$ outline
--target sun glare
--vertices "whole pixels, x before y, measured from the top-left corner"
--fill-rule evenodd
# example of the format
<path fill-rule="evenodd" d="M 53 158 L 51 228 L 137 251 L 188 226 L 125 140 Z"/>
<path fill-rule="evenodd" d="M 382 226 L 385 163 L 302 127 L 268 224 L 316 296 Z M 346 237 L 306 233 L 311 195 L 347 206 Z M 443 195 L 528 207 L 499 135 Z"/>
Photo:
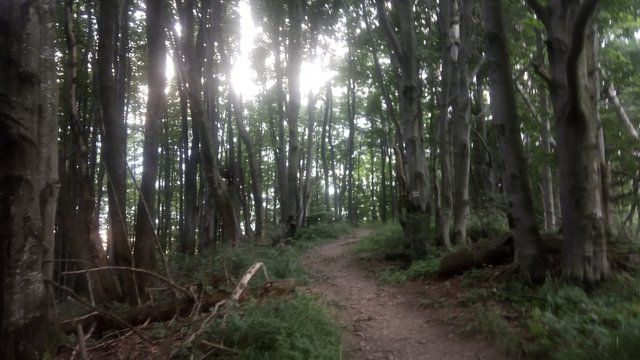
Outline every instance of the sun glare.
<path fill-rule="evenodd" d="M 241 34 L 240 47 L 240 53 L 235 59 L 232 70 L 231 77 L 231 83 L 234 89 L 242 94 L 245 99 L 251 99 L 258 95 L 260 89 L 256 81 L 257 75 L 249 60 L 249 56 L 253 48 L 255 38 L 263 30 L 254 24 L 249 4 L 244 0 L 238 4 L 238 11 L 240 15 Z M 301 82 L 301 94 L 303 98 L 306 98 L 309 92 L 318 93 L 325 85 L 329 80 L 335 76 L 336 72 L 328 70 L 325 65 L 329 63 L 329 55 L 324 52 L 323 56 L 317 56 L 314 58 L 303 61 L 300 78 Z M 332 47 L 336 46 L 335 42 Z"/>

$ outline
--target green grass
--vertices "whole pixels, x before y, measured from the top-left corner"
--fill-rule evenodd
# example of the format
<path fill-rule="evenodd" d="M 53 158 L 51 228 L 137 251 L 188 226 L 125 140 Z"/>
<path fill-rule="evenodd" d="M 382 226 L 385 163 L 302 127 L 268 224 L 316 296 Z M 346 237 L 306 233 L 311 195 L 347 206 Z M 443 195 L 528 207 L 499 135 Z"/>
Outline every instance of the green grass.
<path fill-rule="evenodd" d="M 354 245 L 354 252 L 359 259 L 373 260 L 396 259 L 403 259 L 407 258 L 408 254 L 403 237 L 402 229 L 400 225 L 396 223 L 388 223 L 375 226 L 370 234 L 362 239 Z"/>
<path fill-rule="evenodd" d="M 372 233 L 354 245 L 354 252 L 358 259 L 367 261 L 371 260 L 380 261 L 387 260 L 396 261 L 397 263 L 387 268 L 382 268 L 376 273 L 383 282 L 401 283 L 409 280 L 429 278 L 433 277 L 437 272 L 440 263 L 439 259 L 442 254 L 442 250 L 431 248 L 428 250 L 429 254 L 426 258 L 410 262 L 410 256 L 409 251 L 404 240 L 401 226 L 397 223 L 393 224 L 388 224 L 378 225 L 373 229 Z"/>
<path fill-rule="evenodd" d="M 297 292 L 289 296 L 263 300 L 250 299 L 231 309 L 227 308 L 227 315 L 208 324 L 204 332 L 188 346 L 175 348 L 175 358 L 184 359 L 199 358 L 207 354 L 212 348 L 202 345 L 201 340 L 206 340 L 236 350 L 237 354 L 223 350 L 217 350 L 206 358 L 244 359 L 338 359 L 342 357 L 340 329 L 327 311 L 326 305 L 319 297 Z M 241 246 L 234 248 L 218 248 L 214 256 L 197 256 L 174 259 L 173 264 L 179 271 L 203 282 L 214 273 L 227 275 L 236 282 L 251 265 L 257 262 L 264 262 L 271 280 L 278 279 L 295 278 L 297 284 L 304 284 L 309 281 L 309 276 L 298 260 L 304 250 L 349 232 L 350 228 L 344 225 L 329 224 L 318 224 L 299 231 L 292 246 Z M 263 283 L 263 276 L 259 271 L 251 280 L 250 287 Z M 155 335 L 162 336 L 162 329 L 158 329 Z M 228 284 L 227 288 L 233 288 L 233 284 Z"/>
<path fill-rule="evenodd" d="M 227 347 L 239 349 L 238 359 L 323 359 L 332 360 L 341 358 L 341 344 L 339 328 L 327 312 L 325 305 L 320 302 L 318 298 L 310 295 L 300 293 L 291 297 L 276 299 L 264 302 L 252 301 L 244 305 L 240 311 L 233 312 L 223 320 L 218 321 L 210 326 L 205 333 L 205 337 L 218 339 Z"/>
<path fill-rule="evenodd" d="M 295 246 L 303 250 L 315 246 L 324 242 L 328 239 L 333 239 L 347 234 L 352 230 L 350 226 L 345 223 L 321 223 L 302 228 L 294 235 L 295 242 Z"/>
<path fill-rule="evenodd" d="M 496 339 L 510 355 L 534 359 L 583 360 L 610 359 L 623 360 L 637 359 L 640 352 L 640 283 L 635 275 L 619 275 L 599 288 L 589 293 L 581 288 L 550 279 L 542 287 L 534 288 L 515 282 L 511 282 L 501 287 L 491 299 L 500 301 L 502 305 L 497 305 L 488 298 L 477 298 L 472 306 L 478 306 L 477 317 L 468 330 L 487 334 Z M 519 314 L 515 320 L 503 316 L 505 310 L 513 314 Z"/>

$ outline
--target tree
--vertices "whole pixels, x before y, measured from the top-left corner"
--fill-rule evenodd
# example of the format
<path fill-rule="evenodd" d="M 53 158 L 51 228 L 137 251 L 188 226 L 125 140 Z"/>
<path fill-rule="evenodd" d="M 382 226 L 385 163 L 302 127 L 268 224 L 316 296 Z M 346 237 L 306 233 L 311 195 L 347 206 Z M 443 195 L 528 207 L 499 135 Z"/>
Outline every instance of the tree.
<path fill-rule="evenodd" d="M 144 128 L 143 167 L 136 215 L 134 254 L 134 261 L 137 268 L 152 270 L 155 265 L 156 243 L 156 182 L 158 177 L 159 147 L 162 134 L 162 120 L 164 119 L 166 104 L 165 88 L 166 84 L 165 74 L 166 60 L 166 34 L 167 4 L 160 0 L 147 1 L 146 11 L 147 15 L 148 73 L 148 85 L 147 114 Z M 148 279 L 141 276 L 137 283 L 140 290 L 144 289 Z"/>
<path fill-rule="evenodd" d="M 598 0 L 570 1 L 553 0 L 543 6 L 536 0 L 526 0 L 546 28 L 548 57 L 550 70 L 547 79 L 551 95 L 556 127 L 563 237 L 562 269 L 564 278 L 583 284 L 590 284 L 604 279 L 610 272 L 606 248 L 607 207 L 605 174 L 606 166 L 602 161 L 603 139 L 599 130 L 598 105 L 599 94 L 590 76 L 589 69 L 594 69 L 595 58 L 593 30 L 593 18 Z"/>
<path fill-rule="evenodd" d="M 439 218 L 438 228 L 439 232 L 438 237 L 441 243 L 447 248 L 451 247 L 450 231 L 451 225 L 453 197 L 452 170 L 449 117 L 451 77 L 451 56 L 452 46 L 450 33 L 453 32 L 451 21 L 451 3 L 442 1 L 438 3 L 440 8 L 439 15 L 440 31 L 442 46 L 442 62 L 441 79 L 440 106 L 438 118 L 439 124 L 438 131 L 438 155 L 439 159 L 441 176 Z"/>
<path fill-rule="evenodd" d="M 48 309 L 48 294 L 44 282 L 45 277 L 52 275 L 46 270 L 49 265 L 43 261 L 53 249 L 53 225 L 55 217 L 58 184 L 57 173 L 57 142 L 55 50 L 53 41 L 54 13 L 55 6 L 52 1 L 29 2 L 25 1 L 5 1 L 0 4 L 0 46 L 4 49 L 0 55 L 0 66 L 3 70 L 0 74 L 0 150 L 9 155 L 3 159 L 0 168 L 0 281 L 0 345 L 5 359 L 41 359 L 52 352 L 54 339 Z"/>
<path fill-rule="evenodd" d="M 289 20 L 287 72 L 288 86 L 288 95 L 287 114 L 289 133 L 288 153 L 287 176 L 287 196 L 293 195 L 293 200 L 287 201 L 286 216 L 286 223 L 287 229 L 284 237 L 290 237 L 294 235 L 297 230 L 298 219 L 302 214 L 302 202 L 298 180 L 298 175 L 300 167 L 301 152 L 299 141 L 298 121 L 301 103 L 300 82 L 300 73 L 302 61 L 302 52 L 303 48 L 302 37 L 303 5 L 301 0 L 288 0 L 287 7 Z"/>
<path fill-rule="evenodd" d="M 117 19 L 115 2 L 111 0 L 100 0 L 99 5 L 98 28 L 98 61 L 99 99 L 102 112 L 103 136 L 103 146 L 102 153 L 108 178 L 109 220 L 113 246 L 113 261 L 116 266 L 131 266 L 131 251 L 127 235 L 126 205 L 127 175 L 126 147 L 127 135 L 126 124 L 123 115 L 124 109 L 118 107 L 117 97 L 118 91 L 114 74 L 117 65 L 114 59 L 114 46 L 113 42 L 116 35 L 115 20 Z M 135 290 L 133 278 L 129 272 L 119 272 L 123 296 L 132 304 L 135 300 Z"/>
<path fill-rule="evenodd" d="M 394 4 L 399 18 L 404 20 L 400 22 L 400 41 L 393 30 L 386 13 L 385 0 L 376 0 L 378 14 L 380 25 L 385 33 L 392 57 L 398 62 L 400 70 L 400 80 L 397 86 L 399 101 L 402 145 L 405 150 L 401 153 L 396 146 L 396 163 L 399 188 L 401 199 L 401 214 L 400 219 L 405 237 L 412 249 L 413 256 L 418 258 L 426 254 L 426 246 L 429 233 L 431 199 L 428 170 L 424 148 L 422 122 L 418 115 L 418 109 L 420 102 L 418 83 L 415 30 L 414 28 L 412 2 L 408 0 L 396 0 Z"/>
<path fill-rule="evenodd" d="M 483 12 L 486 43 L 486 59 L 489 69 L 490 91 L 494 128 L 504 166 L 503 176 L 504 190 L 507 199 L 508 207 L 509 224 L 515 239 L 515 261 L 519 269 L 520 275 L 529 279 L 542 280 L 546 271 L 544 261 L 545 257 L 541 249 L 541 237 L 536 223 L 525 159 L 521 139 L 520 122 L 518 117 L 514 86 L 507 49 L 506 32 L 504 28 L 501 0 L 484 0 Z"/>
<path fill-rule="evenodd" d="M 75 264 L 81 269 L 85 270 L 94 267 L 103 267 L 109 264 L 100 238 L 97 209 L 95 205 L 96 197 L 93 181 L 90 171 L 90 150 L 97 151 L 96 147 L 90 149 L 87 128 L 80 118 L 79 103 L 77 98 L 79 77 L 78 68 L 78 48 L 73 23 L 73 0 L 67 0 L 65 3 L 64 20 L 65 38 L 67 47 L 64 89 L 64 103 L 65 119 L 70 131 L 61 131 L 62 144 L 72 144 L 62 148 L 62 160 L 60 164 L 60 172 L 61 192 L 59 200 L 58 213 L 59 229 L 66 245 L 74 258 L 83 260 Z M 105 270 L 89 273 L 89 290 L 95 302 L 100 303 L 118 297 L 117 290 L 110 272 Z M 72 154 L 65 157 L 65 152 Z"/>
<path fill-rule="evenodd" d="M 453 202 L 454 228 L 452 240 L 454 246 L 467 243 L 466 227 L 470 209 L 469 196 L 470 154 L 470 116 L 468 74 L 468 62 L 471 26 L 471 4 L 469 0 L 451 2 L 452 7 L 449 37 L 450 44 L 449 48 L 451 57 L 448 65 L 451 71 L 450 86 L 452 101 L 452 110 L 450 132 L 453 152 Z"/>

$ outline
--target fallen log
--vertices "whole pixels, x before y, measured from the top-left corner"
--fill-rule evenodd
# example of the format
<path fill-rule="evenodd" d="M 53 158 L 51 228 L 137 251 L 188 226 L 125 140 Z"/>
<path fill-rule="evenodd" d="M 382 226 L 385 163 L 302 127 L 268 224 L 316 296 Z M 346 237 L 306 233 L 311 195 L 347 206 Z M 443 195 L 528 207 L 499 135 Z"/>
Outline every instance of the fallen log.
<path fill-rule="evenodd" d="M 472 245 L 463 247 L 448 254 L 441 258 L 439 268 L 437 273 L 437 277 L 444 278 L 459 274 L 470 269 L 475 268 L 483 267 L 487 265 L 497 265 L 506 263 L 512 261 L 514 249 L 513 237 L 510 235 L 505 236 L 480 240 Z"/>
<path fill-rule="evenodd" d="M 99 333 L 108 330 L 118 330 L 126 328 L 125 324 L 134 326 L 144 324 L 148 319 L 152 322 L 167 321 L 171 319 L 176 315 L 187 315 L 192 311 L 195 305 L 199 305 L 198 309 L 202 312 L 206 311 L 213 307 L 219 302 L 228 299 L 231 295 L 228 291 L 222 290 L 218 290 L 212 294 L 206 294 L 197 302 L 190 298 L 185 297 L 162 303 L 154 304 L 146 304 L 114 312 L 108 314 L 95 311 L 85 315 L 61 321 L 58 325 L 61 331 L 65 333 L 72 333 L 76 331 L 77 324 L 87 328 L 95 323 L 95 332 Z"/>
<path fill-rule="evenodd" d="M 445 278 L 462 273 L 471 269 L 484 267 L 488 265 L 500 265 L 512 263 L 514 255 L 514 240 L 512 235 L 504 235 L 504 236 L 486 239 L 483 239 L 471 245 L 455 250 L 441 258 L 439 268 L 436 276 L 440 278 Z M 552 255 L 557 255 L 561 253 L 562 249 L 562 235 L 550 233 L 541 234 L 541 242 L 542 250 L 545 254 Z"/>

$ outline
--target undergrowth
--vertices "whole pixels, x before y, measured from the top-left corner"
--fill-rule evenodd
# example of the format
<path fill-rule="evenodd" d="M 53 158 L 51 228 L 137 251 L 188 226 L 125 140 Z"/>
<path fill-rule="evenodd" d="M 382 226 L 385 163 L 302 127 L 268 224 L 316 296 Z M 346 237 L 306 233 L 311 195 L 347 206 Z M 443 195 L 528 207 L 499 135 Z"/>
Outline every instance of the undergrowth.
<path fill-rule="evenodd" d="M 377 274 L 381 281 L 388 282 L 401 283 L 410 280 L 428 278 L 433 277 L 436 273 L 440 264 L 439 259 L 442 254 L 442 250 L 432 248 L 428 249 L 428 254 L 426 258 L 410 262 L 410 255 L 404 241 L 401 227 L 398 223 L 392 224 L 377 225 L 370 235 L 366 236 L 354 246 L 354 251 L 358 259 L 367 261 L 371 260 L 378 261 L 392 261 L 396 262 L 387 267 L 381 267 Z"/>
<path fill-rule="evenodd" d="M 510 355 L 538 359 L 578 360 L 615 359 L 623 360 L 637 359 L 640 351 L 640 283 L 636 275 L 620 274 L 594 291 L 587 292 L 581 288 L 549 278 L 540 288 L 533 288 L 514 281 L 499 286 L 494 296 L 476 296 L 473 303 L 468 306 L 477 306 L 476 319 L 467 330 L 484 333 L 497 340 Z"/>
<path fill-rule="evenodd" d="M 340 329 L 327 312 L 326 307 L 317 297 L 302 293 L 297 293 L 289 297 L 273 299 L 265 301 L 251 300 L 231 312 L 223 318 L 217 319 L 209 324 L 200 337 L 238 352 L 234 354 L 221 349 L 208 354 L 207 358 L 236 359 L 320 359 L 333 360 L 342 358 Z M 176 358 L 201 358 L 211 348 L 200 346 L 194 345 L 180 349 L 176 354 Z"/>
<path fill-rule="evenodd" d="M 640 358 L 640 273 L 620 273 L 594 290 L 588 290 L 550 278 L 541 286 L 535 287 L 516 280 L 505 280 L 505 276 L 499 276 L 501 270 L 490 268 L 469 271 L 458 280 L 454 297 L 435 302 L 431 301 L 424 306 L 462 307 L 470 317 L 463 332 L 486 335 L 498 342 L 511 358 L 565 360 L 589 360 L 604 359 L 627 360 Z M 398 224 L 381 225 L 354 247 L 356 256 L 362 260 L 379 262 L 374 268 L 377 275 L 382 281 L 401 282 L 413 279 L 431 278 L 437 271 L 443 250 L 430 248 L 428 257 L 411 263 L 404 247 L 401 228 Z M 480 237 L 504 232 L 504 224 L 496 218 L 490 230 L 484 230 Z M 477 228 L 483 228 L 483 224 L 477 223 Z"/>
<path fill-rule="evenodd" d="M 213 356 L 206 354 L 212 347 L 202 346 L 202 340 L 222 345 L 237 352 L 217 349 L 213 358 L 254 359 L 341 359 L 340 338 L 340 331 L 327 311 L 324 303 L 314 296 L 297 291 L 287 296 L 258 300 L 250 297 L 237 307 L 227 311 L 227 315 L 208 324 L 204 332 L 190 346 L 174 349 L 177 358 L 187 359 Z M 212 256 L 199 256 L 178 258 L 173 261 L 177 273 L 205 284 L 205 288 L 210 291 L 215 287 L 233 289 L 235 284 L 249 267 L 256 262 L 264 263 L 271 280 L 295 278 L 296 284 L 303 285 L 308 282 L 309 276 L 298 260 L 304 250 L 349 232 L 350 227 L 340 224 L 318 224 L 299 230 L 291 246 L 249 245 L 234 247 L 219 247 Z M 259 271 L 252 279 L 249 286 L 253 287 L 264 282 L 263 275 Z M 226 279 L 223 283 L 212 284 L 211 279 L 222 276 Z M 250 294 L 255 293 L 249 289 L 244 292 Z"/>

